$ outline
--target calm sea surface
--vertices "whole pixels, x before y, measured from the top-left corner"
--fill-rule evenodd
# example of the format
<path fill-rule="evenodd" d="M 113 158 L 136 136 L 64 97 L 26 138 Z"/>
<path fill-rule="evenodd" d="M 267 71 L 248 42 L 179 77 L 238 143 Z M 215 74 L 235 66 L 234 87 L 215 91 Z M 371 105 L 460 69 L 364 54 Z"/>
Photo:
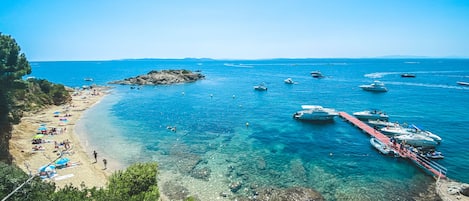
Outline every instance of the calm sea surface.
<path fill-rule="evenodd" d="M 351 113 L 373 108 L 380 109 L 389 114 L 391 121 L 413 123 L 443 137 L 443 142 L 436 148 L 447 156 L 438 162 L 448 169 L 448 176 L 453 179 L 469 183 L 469 87 L 457 86 L 456 81 L 469 81 L 469 60 L 447 59 L 317 59 L 241 60 L 187 60 L 135 60 L 72 62 L 32 62 L 33 76 L 74 87 L 93 84 L 104 85 L 111 81 L 144 74 L 151 70 L 172 69 L 200 70 L 207 79 L 193 83 L 164 86 L 145 86 L 139 90 L 124 86 L 115 86 L 110 95 L 86 113 L 77 126 L 87 145 L 124 167 L 135 162 L 158 161 L 161 169 L 161 182 L 173 180 L 203 200 L 218 199 L 221 192 L 229 192 L 229 183 L 240 181 L 243 187 L 236 193 L 249 195 L 257 187 L 281 187 L 302 186 L 316 189 L 329 200 L 406 200 L 423 192 L 434 179 L 406 159 L 384 157 L 371 147 L 368 136 L 338 117 L 331 124 L 314 124 L 292 120 L 292 114 L 300 109 L 303 104 L 320 105 Z M 357 86 L 371 83 L 375 79 L 385 83 L 389 91 L 385 93 L 370 93 L 362 90 Z M 262 82 L 268 86 L 268 92 L 253 91 L 253 86 Z M 309 73 L 315 70 L 321 71 L 326 77 L 322 79 L 312 78 Z M 413 73 L 417 78 L 401 78 L 400 73 Z M 282 81 L 289 77 L 298 84 L 288 85 Z M 168 131 L 167 126 L 178 127 L 176 132 Z M 93 82 L 83 81 L 86 77 L 94 78 Z"/>

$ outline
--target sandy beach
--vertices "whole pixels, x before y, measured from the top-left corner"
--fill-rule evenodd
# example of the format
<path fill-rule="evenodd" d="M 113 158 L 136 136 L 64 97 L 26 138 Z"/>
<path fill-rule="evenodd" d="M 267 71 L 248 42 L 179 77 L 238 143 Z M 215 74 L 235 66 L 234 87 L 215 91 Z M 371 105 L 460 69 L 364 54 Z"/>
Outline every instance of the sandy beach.
<path fill-rule="evenodd" d="M 109 176 L 113 170 L 109 168 L 105 169 L 102 159 L 98 154 L 98 159 L 96 164 L 92 152 L 88 153 L 80 142 L 75 132 L 75 124 L 79 119 L 84 111 L 88 109 L 100 101 L 108 92 L 109 88 L 96 87 L 90 90 L 81 90 L 73 94 L 71 102 L 65 105 L 57 106 L 52 106 L 41 111 L 29 114 L 25 113 L 20 124 L 14 125 L 10 142 L 10 152 L 14 159 L 14 163 L 26 172 L 37 174 L 39 168 L 60 157 L 61 153 L 64 158 L 70 159 L 69 166 L 64 168 L 56 169 L 57 174 L 50 179 L 44 179 L 55 182 L 58 187 L 62 187 L 68 184 L 72 184 L 78 186 L 83 183 L 88 187 L 104 187 Z M 32 144 L 33 139 L 36 135 L 42 133 L 45 127 L 47 130 L 45 135 L 40 138 L 41 144 Z M 55 134 L 48 133 L 55 128 Z M 39 150 L 33 150 L 34 147 L 39 148 Z M 70 143 L 62 143 L 67 141 Z"/>

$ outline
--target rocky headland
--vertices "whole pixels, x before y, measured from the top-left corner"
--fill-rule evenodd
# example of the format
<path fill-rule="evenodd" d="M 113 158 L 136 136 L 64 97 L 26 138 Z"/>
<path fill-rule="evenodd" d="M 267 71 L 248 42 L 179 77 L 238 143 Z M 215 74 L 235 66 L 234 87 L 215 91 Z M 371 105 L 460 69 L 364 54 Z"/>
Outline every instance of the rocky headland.
<path fill-rule="evenodd" d="M 185 83 L 194 82 L 201 79 L 203 79 L 206 77 L 200 73 L 194 73 L 189 70 L 163 70 L 159 71 L 153 70 L 148 73 L 144 75 L 140 75 L 136 77 L 127 78 L 123 80 L 112 81 L 108 83 L 110 84 L 133 85 L 165 85 L 179 83 Z"/>

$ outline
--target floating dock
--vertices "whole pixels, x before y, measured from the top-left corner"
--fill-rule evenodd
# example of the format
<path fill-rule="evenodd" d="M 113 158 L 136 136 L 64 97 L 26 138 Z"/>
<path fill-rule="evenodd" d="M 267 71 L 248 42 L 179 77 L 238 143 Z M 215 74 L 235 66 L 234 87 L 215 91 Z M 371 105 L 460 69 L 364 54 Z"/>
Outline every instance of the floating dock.
<path fill-rule="evenodd" d="M 435 162 L 424 157 L 420 156 L 414 152 L 411 151 L 405 147 L 400 144 L 393 144 L 388 136 L 385 135 L 353 116 L 345 112 L 339 112 L 339 116 L 352 124 L 371 136 L 384 143 L 387 144 L 398 153 L 400 157 L 409 159 L 413 162 L 419 167 L 425 170 L 426 172 L 439 178 L 446 178 L 447 169 Z"/>

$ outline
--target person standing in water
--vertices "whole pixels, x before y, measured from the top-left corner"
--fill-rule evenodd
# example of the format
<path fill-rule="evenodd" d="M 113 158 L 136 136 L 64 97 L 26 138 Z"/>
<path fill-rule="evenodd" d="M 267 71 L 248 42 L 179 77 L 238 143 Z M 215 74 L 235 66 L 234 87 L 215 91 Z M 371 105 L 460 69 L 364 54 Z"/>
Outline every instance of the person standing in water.
<path fill-rule="evenodd" d="M 94 149 L 93 154 L 95 160 L 95 163 L 97 163 L 97 153 Z"/>
<path fill-rule="evenodd" d="M 104 169 L 107 169 L 107 160 L 105 159 L 103 159 L 104 167 Z"/>

